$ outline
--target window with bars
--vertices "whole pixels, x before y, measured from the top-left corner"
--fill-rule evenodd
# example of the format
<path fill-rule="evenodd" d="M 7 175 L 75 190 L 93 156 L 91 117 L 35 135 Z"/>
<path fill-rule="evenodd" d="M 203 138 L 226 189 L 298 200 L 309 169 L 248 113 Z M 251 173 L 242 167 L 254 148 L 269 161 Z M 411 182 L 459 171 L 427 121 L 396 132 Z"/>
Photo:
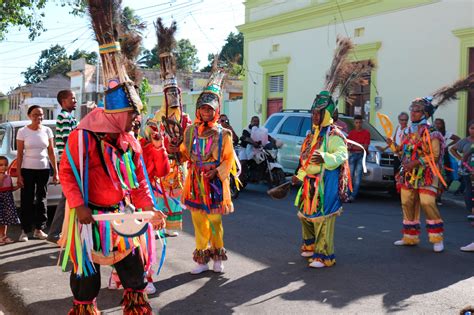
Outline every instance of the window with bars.
<path fill-rule="evenodd" d="M 269 78 L 269 93 L 282 93 L 284 90 L 284 76 L 283 74 L 281 75 L 271 75 Z"/>

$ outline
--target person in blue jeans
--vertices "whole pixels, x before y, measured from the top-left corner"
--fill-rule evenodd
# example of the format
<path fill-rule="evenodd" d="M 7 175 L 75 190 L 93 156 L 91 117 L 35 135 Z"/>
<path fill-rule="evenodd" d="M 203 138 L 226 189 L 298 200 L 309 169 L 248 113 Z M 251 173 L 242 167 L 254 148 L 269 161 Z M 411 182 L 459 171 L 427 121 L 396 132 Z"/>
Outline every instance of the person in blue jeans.
<path fill-rule="evenodd" d="M 362 168 L 363 156 L 363 152 L 362 148 L 354 145 L 348 144 L 349 154 L 349 164 L 352 183 L 353 190 L 350 194 L 349 199 L 349 203 L 355 200 L 357 196 L 362 176 L 363 166 Z M 356 115 L 354 118 L 354 129 L 349 132 L 347 139 L 354 141 L 358 143 L 363 146 L 367 152 L 370 142 L 370 134 L 368 130 L 362 128 L 363 124 L 362 116 Z"/>

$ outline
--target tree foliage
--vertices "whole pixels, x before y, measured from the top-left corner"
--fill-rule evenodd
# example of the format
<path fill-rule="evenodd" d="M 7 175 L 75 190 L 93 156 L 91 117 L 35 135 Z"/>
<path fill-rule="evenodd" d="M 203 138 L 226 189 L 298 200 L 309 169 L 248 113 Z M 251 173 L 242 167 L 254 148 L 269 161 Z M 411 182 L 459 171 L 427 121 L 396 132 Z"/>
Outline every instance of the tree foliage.
<path fill-rule="evenodd" d="M 47 2 L 47 0 L 0 0 L 0 41 L 4 40 L 9 30 L 13 27 L 26 27 L 30 33 L 28 37 L 32 41 L 42 33 L 47 30 L 44 26 L 42 21 L 45 16 L 44 10 Z M 86 0 L 49 0 L 58 3 L 62 6 L 70 6 L 71 8 L 70 14 L 79 15 L 83 13 L 85 8 Z"/>
<path fill-rule="evenodd" d="M 197 56 L 197 50 L 195 46 L 191 43 L 189 39 L 182 39 L 177 42 L 177 46 L 174 52 L 176 59 L 177 69 L 183 71 L 189 72 L 196 71 L 200 61 Z M 138 62 L 142 67 L 147 68 L 159 68 L 160 61 L 158 55 L 158 44 L 153 49 L 149 50 L 144 50 L 142 56 Z"/>
<path fill-rule="evenodd" d="M 139 95 L 143 105 L 142 114 L 142 115 L 146 115 L 148 112 L 148 101 L 147 94 L 149 94 L 152 90 L 151 86 L 147 78 L 143 78 L 139 87 Z"/>
<path fill-rule="evenodd" d="M 38 83 L 54 75 L 59 74 L 67 75 L 65 74 L 70 71 L 70 60 L 73 60 L 81 58 L 85 58 L 87 63 L 96 65 L 98 57 L 96 52 L 87 52 L 83 50 L 78 50 L 78 49 L 68 56 L 64 47 L 59 45 L 54 45 L 47 49 L 42 51 L 39 58 L 33 67 L 28 67 L 26 71 L 21 73 L 25 76 L 25 83 Z"/>
<path fill-rule="evenodd" d="M 127 33 L 131 32 L 135 32 L 142 33 L 146 28 L 146 22 L 144 22 L 140 16 L 136 15 L 134 10 L 127 6 L 123 8 L 121 16 L 121 23 L 122 31 Z"/>
<path fill-rule="evenodd" d="M 176 58 L 177 68 L 180 70 L 188 72 L 196 71 L 200 61 L 197 56 L 197 50 L 195 46 L 191 43 L 189 39 L 182 39 L 177 42 L 176 54 Z"/>
<path fill-rule="evenodd" d="M 228 36 L 225 43 L 222 48 L 219 54 L 219 60 L 224 66 L 227 70 L 230 75 L 235 76 L 243 76 L 243 34 L 239 32 L 240 33 L 234 34 L 232 31 Z M 214 58 L 214 54 L 208 54 L 208 58 L 209 64 L 205 67 L 201 69 L 201 72 L 210 72 L 211 68 Z"/>

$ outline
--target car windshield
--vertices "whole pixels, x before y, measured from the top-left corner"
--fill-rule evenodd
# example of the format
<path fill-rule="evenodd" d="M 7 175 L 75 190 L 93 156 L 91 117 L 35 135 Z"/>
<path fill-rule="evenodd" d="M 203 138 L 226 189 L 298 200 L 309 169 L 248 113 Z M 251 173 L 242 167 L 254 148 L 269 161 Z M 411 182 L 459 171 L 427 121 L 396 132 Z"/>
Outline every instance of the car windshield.
<path fill-rule="evenodd" d="M 367 122 L 363 120 L 363 124 L 362 128 L 367 130 L 370 132 L 371 140 L 374 141 L 385 141 L 384 137 L 379 133 L 377 129 Z M 354 127 L 354 120 L 351 118 L 343 117 L 339 117 L 339 119 L 343 121 L 347 126 L 349 131 L 350 131 L 355 128 Z"/>
<path fill-rule="evenodd" d="M 20 128 L 22 128 L 25 126 L 14 127 L 14 135 L 12 139 L 12 145 L 13 151 L 16 151 L 17 149 L 17 144 L 16 140 L 17 134 Z M 55 137 L 56 131 L 56 126 L 54 125 L 47 124 L 46 126 L 50 128 L 51 129 L 53 133 L 53 137 Z"/>

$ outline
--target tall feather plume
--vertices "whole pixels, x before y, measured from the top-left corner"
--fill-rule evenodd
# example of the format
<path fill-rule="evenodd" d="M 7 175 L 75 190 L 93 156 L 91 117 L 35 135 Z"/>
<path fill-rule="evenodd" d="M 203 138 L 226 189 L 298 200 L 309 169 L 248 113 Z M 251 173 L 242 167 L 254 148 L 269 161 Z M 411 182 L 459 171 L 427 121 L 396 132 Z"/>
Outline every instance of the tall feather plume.
<path fill-rule="evenodd" d="M 326 75 L 325 81 L 325 85 L 324 89 L 328 91 L 332 94 L 341 83 L 341 73 L 344 72 L 349 62 L 347 59 L 348 54 L 353 47 L 352 41 L 348 38 L 342 37 L 338 37 L 336 44 L 337 44 L 331 66 L 330 67 Z"/>
<path fill-rule="evenodd" d="M 119 36 L 124 65 L 131 80 L 135 82 L 139 86 L 142 76 L 142 74 L 136 62 L 137 59 L 140 53 L 143 38 L 139 30 L 143 29 L 147 26 L 145 24 L 135 25 L 134 27 L 127 29 L 124 25 L 123 21 L 125 17 L 124 14 L 124 10 L 120 7 L 116 9 L 118 21 L 116 21 L 116 25 L 119 25 L 118 32 L 119 30 Z"/>
<path fill-rule="evenodd" d="M 456 81 L 451 85 L 443 87 L 439 89 L 433 93 L 434 105 L 439 106 L 449 101 L 456 100 L 457 98 L 457 92 L 470 89 L 474 89 L 474 72 L 465 77 Z"/>
<path fill-rule="evenodd" d="M 170 77 L 175 75 L 176 71 L 176 59 L 171 55 L 176 48 L 176 40 L 174 36 L 177 30 L 177 24 L 174 20 L 168 28 L 163 25 L 162 17 L 158 17 L 156 23 L 154 23 L 155 28 L 158 42 L 158 56 L 160 60 L 160 69 L 161 67 L 160 75 L 163 80 Z M 166 63 L 165 65 L 161 63 Z"/>
<path fill-rule="evenodd" d="M 218 71 L 219 69 L 219 54 L 215 54 L 214 57 L 213 62 L 211 68 L 211 73 L 214 73 Z"/>
<path fill-rule="evenodd" d="M 353 102 L 350 96 L 353 93 L 355 88 L 361 85 L 365 85 L 369 84 L 365 76 L 371 73 L 371 72 L 375 67 L 375 63 L 371 59 L 362 61 L 347 63 L 343 68 L 340 74 L 339 80 L 340 82 L 339 91 L 339 95 L 336 97 L 343 97 L 349 103 Z"/>
<path fill-rule="evenodd" d="M 116 8 L 120 7 L 121 1 L 119 0 L 88 0 L 88 9 L 91 20 L 91 25 L 94 31 L 98 45 L 110 44 L 118 41 L 119 33 L 118 28 L 119 24 L 116 24 L 117 19 L 117 12 Z M 116 78 L 123 82 L 131 81 L 123 64 L 120 52 L 112 52 L 105 54 L 99 54 L 102 62 L 104 83 L 105 87 L 108 79 Z"/>

